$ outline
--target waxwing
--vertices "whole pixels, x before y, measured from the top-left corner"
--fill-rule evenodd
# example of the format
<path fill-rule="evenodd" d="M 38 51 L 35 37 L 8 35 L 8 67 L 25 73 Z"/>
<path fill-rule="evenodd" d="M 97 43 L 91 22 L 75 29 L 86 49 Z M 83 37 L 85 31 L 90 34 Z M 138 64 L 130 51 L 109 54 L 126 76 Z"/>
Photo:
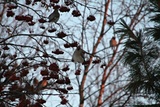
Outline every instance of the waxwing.
<path fill-rule="evenodd" d="M 85 54 L 84 50 L 79 47 L 81 46 L 78 46 L 76 50 L 74 52 L 72 58 L 73 63 L 74 62 L 83 63 L 85 61 L 84 54 Z"/>
<path fill-rule="evenodd" d="M 117 45 L 117 42 L 115 37 L 112 37 L 110 41 L 110 46 L 114 51 Z"/>
<path fill-rule="evenodd" d="M 55 22 L 55 23 L 59 20 L 60 16 L 60 14 L 58 10 L 59 9 L 55 9 L 53 12 L 53 13 L 50 14 L 48 18 L 49 20 L 49 22 Z"/>

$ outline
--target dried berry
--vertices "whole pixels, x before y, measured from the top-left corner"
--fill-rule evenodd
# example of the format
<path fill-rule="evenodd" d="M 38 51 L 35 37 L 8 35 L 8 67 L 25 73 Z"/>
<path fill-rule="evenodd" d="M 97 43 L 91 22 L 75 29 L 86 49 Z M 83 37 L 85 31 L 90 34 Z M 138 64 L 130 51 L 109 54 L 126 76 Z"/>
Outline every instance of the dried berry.
<path fill-rule="evenodd" d="M 69 70 L 69 67 L 67 66 L 63 68 L 62 71 L 66 71 L 65 72 Z"/>
<path fill-rule="evenodd" d="M 58 49 L 57 49 L 54 51 L 51 52 L 58 55 L 60 54 L 63 54 L 64 52 Z"/>
<path fill-rule="evenodd" d="M 65 6 L 61 6 L 59 10 L 61 11 L 59 12 L 69 12 L 71 10 L 69 8 Z"/>
<path fill-rule="evenodd" d="M 43 57 L 48 57 L 48 55 L 49 54 L 45 53 L 44 52 Z"/>
<path fill-rule="evenodd" d="M 66 48 L 70 48 L 71 47 L 70 44 L 66 43 L 68 44 L 64 44 L 65 49 Z"/>
<path fill-rule="evenodd" d="M 32 21 L 31 21 L 27 23 L 29 24 L 28 25 L 32 26 L 36 23 Z"/>
<path fill-rule="evenodd" d="M 29 65 L 28 61 L 23 61 L 22 64 L 24 66 L 28 66 Z"/>
<path fill-rule="evenodd" d="M 53 29 L 50 29 L 47 31 L 51 33 L 56 31 L 56 28 L 51 28 Z"/>
<path fill-rule="evenodd" d="M 23 70 L 20 75 L 21 77 L 28 76 L 26 75 L 30 72 L 27 70 Z"/>
<path fill-rule="evenodd" d="M 88 61 L 85 61 L 81 64 L 86 65 L 90 63 L 90 60 L 86 60 Z"/>
<path fill-rule="evenodd" d="M 73 87 L 72 86 L 68 86 L 67 89 L 68 90 L 73 90 Z"/>
<path fill-rule="evenodd" d="M 5 50 L 9 50 L 9 47 L 7 45 L 2 48 Z"/>
<path fill-rule="evenodd" d="M 52 78 L 50 77 L 47 76 L 43 77 L 43 80 L 50 80 Z"/>
<path fill-rule="evenodd" d="M 25 20 L 25 16 L 23 15 L 18 15 L 14 18 L 19 21 L 24 21 Z"/>
<path fill-rule="evenodd" d="M 69 91 L 64 88 L 58 88 L 59 91 L 65 94 L 69 93 L 67 92 Z"/>
<path fill-rule="evenodd" d="M 50 0 L 50 2 L 57 3 L 60 1 L 58 0 Z"/>
<path fill-rule="evenodd" d="M 17 56 L 16 52 L 13 56 L 15 59 Z"/>
<path fill-rule="evenodd" d="M 92 15 L 89 15 L 87 18 L 87 20 L 92 21 L 96 20 L 94 19 L 96 18 Z"/>
<path fill-rule="evenodd" d="M 57 37 L 62 38 L 66 37 L 68 35 L 63 32 L 59 32 L 57 35 Z"/>
<path fill-rule="evenodd" d="M 81 14 L 79 10 L 73 10 L 72 13 L 73 16 L 76 17 L 81 16 Z"/>
<path fill-rule="evenodd" d="M 65 77 L 65 82 L 66 84 L 70 84 L 71 83 L 69 77 Z"/>
<path fill-rule="evenodd" d="M 98 60 L 95 60 L 91 63 L 97 64 L 101 62 L 101 60 L 97 59 Z"/>
<path fill-rule="evenodd" d="M 41 75 L 44 76 L 49 75 L 49 73 L 47 69 L 43 70 L 41 70 Z"/>
<path fill-rule="evenodd" d="M 42 18 L 38 20 L 40 23 L 43 23 L 48 22 Z"/>
<path fill-rule="evenodd" d="M 44 44 L 48 44 L 50 42 L 48 40 L 44 40 L 43 42 Z"/>
<path fill-rule="evenodd" d="M 69 101 L 64 98 L 63 100 L 62 98 L 61 104 L 64 105 Z"/>
<path fill-rule="evenodd" d="M 46 103 L 46 100 L 41 99 L 37 99 L 36 101 L 41 104 Z"/>
<path fill-rule="evenodd" d="M 40 26 L 41 29 L 45 29 L 45 26 Z"/>
<path fill-rule="evenodd" d="M 25 15 L 27 16 L 24 16 L 26 22 L 31 22 L 33 20 L 33 16 L 29 15 Z"/>
<path fill-rule="evenodd" d="M 7 17 L 13 17 L 15 14 L 13 11 L 9 10 L 7 12 Z"/>
<path fill-rule="evenodd" d="M 100 67 L 102 68 L 106 66 L 106 64 L 102 64 Z"/>
<path fill-rule="evenodd" d="M 26 5 L 30 5 L 31 4 L 31 0 L 25 0 Z"/>
<path fill-rule="evenodd" d="M 46 65 L 48 63 L 45 61 L 41 61 L 40 65 Z"/>
<path fill-rule="evenodd" d="M 9 4 L 8 7 L 9 10 L 14 9 L 16 9 L 18 6 L 17 5 Z"/>
<path fill-rule="evenodd" d="M 114 21 L 111 21 L 107 22 L 107 23 L 112 26 L 113 25 L 116 23 Z"/>
<path fill-rule="evenodd" d="M 65 84 L 65 80 L 63 79 L 58 79 L 56 82 L 56 83 L 61 84 Z"/>
<path fill-rule="evenodd" d="M 65 4 L 68 6 L 72 4 L 73 4 L 73 0 L 65 0 Z"/>
<path fill-rule="evenodd" d="M 59 66 L 55 63 L 51 63 L 53 64 L 50 64 L 49 68 L 50 70 L 58 72 L 59 70 Z"/>
<path fill-rule="evenodd" d="M 41 2 L 41 0 L 34 0 L 34 4 L 36 2 Z"/>
<path fill-rule="evenodd" d="M 76 70 L 75 75 L 80 75 L 81 70 L 80 72 L 80 70 Z"/>
<path fill-rule="evenodd" d="M 76 42 L 70 43 L 70 46 L 73 47 L 77 47 L 78 45 L 78 43 Z"/>
<path fill-rule="evenodd" d="M 55 79 L 59 79 L 59 78 L 58 74 L 56 74 L 52 72 L 51 71 L 50 76 L 51 78 Z"/>

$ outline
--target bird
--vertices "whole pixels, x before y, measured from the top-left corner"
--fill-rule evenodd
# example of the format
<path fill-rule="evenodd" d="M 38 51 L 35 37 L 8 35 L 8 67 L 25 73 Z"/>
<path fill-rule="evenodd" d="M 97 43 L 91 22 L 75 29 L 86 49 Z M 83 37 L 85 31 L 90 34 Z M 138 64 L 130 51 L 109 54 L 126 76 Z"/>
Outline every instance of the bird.
<path fill-rule="evenodd" d="M 74 52 L 72 56 L 72 61 L 76 63 L 76 62 L 80 63 L 84 63 L 85 62 L 85 58 L 84 57 L 85 51 L 84 50 L 79 47 L 81 46 L 78 46 Z"/>
<path fill-rule="evenodd" d="M 41 81 L 40 81 L 37 85 L 36 89 L 39 90 L 44 89 L 47 85 L 48 83 L 46 79 L 45 79 Z"/>
<path fill-rule="evenodd" d="M 116 38 L 114 37 L 112 37 L 110 41 L 110 46 L 113 50 L 114 51 L 115 51 L 117 44 Z"/>
<path fill-rule="evenodd" d="M 59 9 L 55 9 L 49 16 L 48 19 L 50 20 L 47 22 L 55 22 L 55 23 L 59 20 L 60 16 L 60 14 L 58 10 Z"/>

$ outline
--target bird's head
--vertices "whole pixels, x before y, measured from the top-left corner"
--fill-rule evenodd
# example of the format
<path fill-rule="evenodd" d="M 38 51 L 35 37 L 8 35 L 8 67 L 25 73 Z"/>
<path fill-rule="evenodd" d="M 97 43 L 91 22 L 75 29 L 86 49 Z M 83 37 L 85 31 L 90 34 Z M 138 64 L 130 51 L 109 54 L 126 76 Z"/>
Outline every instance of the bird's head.
<path fill-rule="evenodd" d="M 115 40 L 115 37 L 113 37 L 111 38 Z"/>
<path fill-rule="evenodd" d="M 82 48 L 79 46 L 77 46 L 77 50 L 80 50 Z"/>

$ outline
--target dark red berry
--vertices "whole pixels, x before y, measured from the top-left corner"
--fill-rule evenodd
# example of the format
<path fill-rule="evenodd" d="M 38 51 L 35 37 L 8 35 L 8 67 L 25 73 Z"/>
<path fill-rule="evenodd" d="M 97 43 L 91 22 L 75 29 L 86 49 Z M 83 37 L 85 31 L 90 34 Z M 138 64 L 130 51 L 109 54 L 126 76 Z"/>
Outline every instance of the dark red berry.
<path fill-rule="evenodd" d="M 7 13 L 7 17 L 12 17 L 16 14 L 11 10 L 8 10 Z"/>
<path fill-rule="evenodd" d="M 87 18 L 87 20 L 92 21 L 94 21 L 96 19 L 93 15 L 89 15 Z"/>
<path fill-rule="evenodd" d="M 51 28 L 53 29 L 50 29 L 47 31 L 51 33 L 56 31 L 56 28 Z"/>
<path fill-rule="evenodd" d="M 59 10 L 61 11 L 59 12 L 69 12 L 71 10 L 69 8 L 65 6 L 61 6 Z"/>
<path fill-rule="evenodd" d="M 43 23 L 48 22 L 42 18 L 38 20 L 40 23 Z"/>
<path fill-rule="evenodd" d="M 66 37 L 68 35 L 63 32 L 59 32 L 57 35 L 57 37 L 62 38 Z"/>
<path fill-rule="evenodd" d="M 73 16 L 76 17 L 81 16 L 81 14 L 79 10 L 73 10 L 72 13 Z"/>

